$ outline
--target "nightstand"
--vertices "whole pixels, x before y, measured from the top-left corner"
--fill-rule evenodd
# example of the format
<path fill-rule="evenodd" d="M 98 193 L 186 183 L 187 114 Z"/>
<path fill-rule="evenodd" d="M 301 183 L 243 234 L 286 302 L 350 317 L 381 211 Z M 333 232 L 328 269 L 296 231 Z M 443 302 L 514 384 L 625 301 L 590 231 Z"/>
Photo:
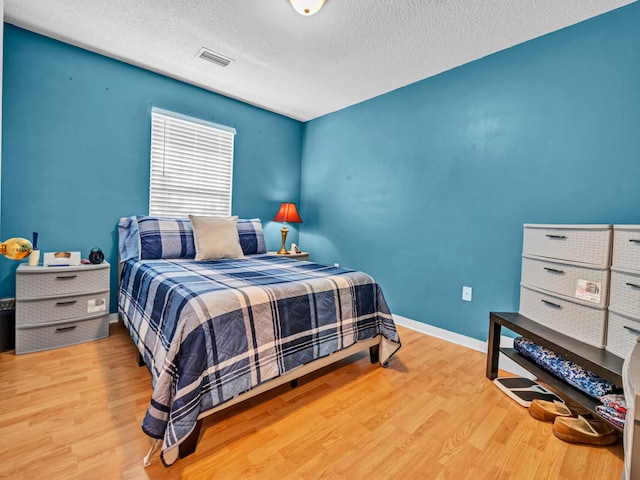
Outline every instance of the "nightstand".
<path fill-rule="evenodd" d="M 21 263 L 16 272 L 16 343 L 16 354 L 26 353 L 57 348 L 107 337 L 109 333 L 109 309 L 110 265 L 105 262 L 96 265 L 58 266 L 30 266 Z"/>
<path fill-rule="evenodd" d="M 308 252 L 303 252 L 292 254 L 286 254 L 280 255 L 276 252 L 275 251 L 271 252 L 267 252 L 272 255 L 277 255 L 288 258 L 304 261 L 309 261 L 310 257 L 310 253 Z"/>

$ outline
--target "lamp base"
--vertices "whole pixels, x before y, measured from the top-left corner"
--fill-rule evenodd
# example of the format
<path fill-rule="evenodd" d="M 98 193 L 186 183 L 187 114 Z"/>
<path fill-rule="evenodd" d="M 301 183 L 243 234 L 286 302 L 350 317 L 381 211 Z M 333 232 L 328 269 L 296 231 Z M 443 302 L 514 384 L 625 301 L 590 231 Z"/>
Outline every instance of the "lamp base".
<path fill-rule="evenodd" d="M 281 249 L 277 252 L 277 254 L 282 255 L 289 254 L 289 253 L 285 248 L 285 243 L 288 232 L 286 225 L 281 229 L 282 243 Z"/>

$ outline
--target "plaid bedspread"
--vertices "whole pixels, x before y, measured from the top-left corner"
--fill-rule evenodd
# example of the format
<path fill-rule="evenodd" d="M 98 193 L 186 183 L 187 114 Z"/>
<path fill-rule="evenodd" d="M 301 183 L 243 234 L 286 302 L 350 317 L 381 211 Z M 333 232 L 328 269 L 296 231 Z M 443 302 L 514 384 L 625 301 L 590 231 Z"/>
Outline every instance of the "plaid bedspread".
<path fill-rule="evenodd" d="M 380 287 L 372 278 L 364 273 L 269 255 L 253 255 L 243 259 L 203 262 L 185 259 L 129 261 L 123 265 L 119 295 L 119 312 L 152 374 L 153 394 L 143 424 L 143 431 L 151 437 L 163 440 L 161 458 L 166 465 L 177 460 L 178 447 L 193 429 L 199 415 L 263 383 L 295 368 L 350 346 L 356 342 L 382 334 L 383 340 L 380 346 L 380 360 L 384 365 L 400 346 L 400 340 Z"/>

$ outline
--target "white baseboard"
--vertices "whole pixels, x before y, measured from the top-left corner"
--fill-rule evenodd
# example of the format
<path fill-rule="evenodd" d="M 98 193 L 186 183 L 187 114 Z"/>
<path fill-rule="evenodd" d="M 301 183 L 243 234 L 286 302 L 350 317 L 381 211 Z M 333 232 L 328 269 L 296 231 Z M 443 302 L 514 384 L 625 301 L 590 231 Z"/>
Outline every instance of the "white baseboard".
<path fill-rule="evenodd" d="M 119 319 L 118 313 L 110 313 L 109 316 L 109 323 L 117 323 Z"/>
<path fill-rule="evenodd" d="M 396 324 L 433 337 L 439 338 L 452 343 L 481 352 L 486 354 L 488 350 L 488 343 L 466 336 L 394 314 L 393 317 Z M 535 380 L 535 376 L 509 358 L 502 354 L 499 355 L 499 368 L 510 373 Z M 501 336 L 500 343 L 500 347 L 513 348 L 513 338 Z"/>

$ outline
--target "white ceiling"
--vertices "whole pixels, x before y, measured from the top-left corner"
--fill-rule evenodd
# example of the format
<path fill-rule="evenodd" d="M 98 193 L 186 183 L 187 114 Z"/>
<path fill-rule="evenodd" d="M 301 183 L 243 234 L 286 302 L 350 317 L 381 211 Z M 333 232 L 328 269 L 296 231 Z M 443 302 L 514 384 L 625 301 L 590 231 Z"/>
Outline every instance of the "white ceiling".
<path fill-rule="evenodd" d="M 327 0 L 322 10 L 314 16 L 304 17 L 296 13 L 287 0 L 4 0 L 6 22 L 179 79 L 271 111 L 304 121 L 332 112 L 611 10 L 629 4 L 635 0 Z M 234 60 L 228 67 L 220 67 L 195 56 L 203 46 Z"/>

